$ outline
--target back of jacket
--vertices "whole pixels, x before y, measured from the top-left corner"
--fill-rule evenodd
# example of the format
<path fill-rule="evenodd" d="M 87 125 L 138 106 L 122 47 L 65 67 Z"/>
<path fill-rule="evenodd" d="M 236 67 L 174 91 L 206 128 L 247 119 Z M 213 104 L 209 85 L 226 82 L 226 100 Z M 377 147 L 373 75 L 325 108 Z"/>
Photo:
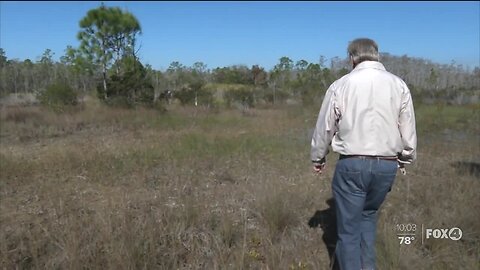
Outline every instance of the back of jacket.
<path fill-rule="evenodd" d="M 398 77 L 388 72 L 380 62 L 372 61 L 364 61 L 356 66 L 354 70 L 333 83 L 327 91 L 322 106 L 312 140 L 312 160 L 322 159 L 328 152 L 328 146 L 331 141 L 333 151 L 346 155 L 360 155 L 395 156 L 399 153 L 410 161 L 416 159 L 416 134 L 414 110 L 410 92 L 405 82 Z"/>

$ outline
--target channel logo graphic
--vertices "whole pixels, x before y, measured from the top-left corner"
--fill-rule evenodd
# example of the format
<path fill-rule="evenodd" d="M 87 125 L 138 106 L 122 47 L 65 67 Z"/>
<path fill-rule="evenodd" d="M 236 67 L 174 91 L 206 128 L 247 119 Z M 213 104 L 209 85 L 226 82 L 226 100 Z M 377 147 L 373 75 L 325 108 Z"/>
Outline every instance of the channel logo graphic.
<path fill-rule="evenodd" d="M 425 230 L 425 239 L 432 239 L 430 238 L 439 239 L 449 239 L 455 241 L 457 241 L 461 239 L 463 234 L 462 230 L 459 228 L 455 227 L 453 228 L 448 229 L 436 228 L 435 229 L 427 228 Z"/>

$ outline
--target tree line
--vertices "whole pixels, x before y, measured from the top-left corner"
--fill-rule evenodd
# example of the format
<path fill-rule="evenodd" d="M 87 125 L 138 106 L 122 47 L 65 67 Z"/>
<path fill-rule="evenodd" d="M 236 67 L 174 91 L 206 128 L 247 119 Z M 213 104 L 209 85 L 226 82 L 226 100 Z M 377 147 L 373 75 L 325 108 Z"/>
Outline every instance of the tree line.
<path fill-rule="evenodd" d="M 77 35 L 80 45 L 76 48 L 68 45 L 58 62 L 53 60 L 54 53 L 48 48 L 34 61 L 30 60 L 9 59 L 6 52 L 0 48 L 0 97 L 13 93 L 34 93 L 41 96 L 54 84 L 58 90 L 60 84 L 76 95 L 81 96 L 94 91 L 99 99 L 108 104 L 120 104 L 130 106 L 141 104 L 151 105 L 169 98 L 177 98 L 182 104 L 213 105 L 219 100 L 220 93 L 224 103 L 228 105 L 238 103 L 244 106 L 254 106 L 260 102 L 274 104 L 292 101 L 307 104 L 318 100 L 332 82 L 350 71 L 347 58 L 334 57 L 328 61 L 326 57 L 320 56 L 317 62 L 309 62 L 302 59 L 295 61 L 286 56 L 280 58 L 278 62 L 272 69 L 268 70 L 258 65 L 249 66 L 237 65 L 209 69 L 205 63 L 197 62 L 190 66 L 186 66 L 177 61 L 171 63 L 167 69 L 163 71 L 153 69 L 151 65 L 143 65 L 138 57 L 137 39 L 142 30 L 139 22 L 133 14 L 116 7 L 107 7 L 102 4 L 99 8 L 91 9 L 79 23 L 80 30 Z M 415 96 L 422 98 L 449 101 L 459 97 L 478 98 L 480 86 L 480 67 L 470 70 L 453 62 L 449 65 L 434 63 L 430 60 L 405 56 L 396 56 L 382 52 L 381 61 L 387 69 L 406 81 Z"/>

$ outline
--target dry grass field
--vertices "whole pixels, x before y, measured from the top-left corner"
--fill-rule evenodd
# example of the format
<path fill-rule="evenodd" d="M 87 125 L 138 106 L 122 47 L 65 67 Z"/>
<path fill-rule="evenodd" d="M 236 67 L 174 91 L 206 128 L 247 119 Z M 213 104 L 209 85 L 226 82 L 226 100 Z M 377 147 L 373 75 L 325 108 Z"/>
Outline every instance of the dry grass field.
<path fill-rule="evenodd" d="M 329 269 L 329 252 L 335 239 L 333 208 L 330 185 L 337 156 L 332 152 L 328 157 L 327 172 L 321 176 L 313 175 L 309 161 L 310 137 L 319 108 L 292 107 L 252 109 L 248 112 L 172 107 L 165 113 L 147 109 L 132 110 L 108 108 L 91 99 L 81 110 L 57 115 L 38 107 L 1 107 L 0 152 L 0 266 L 5 269 Z M 417 123 L 419 135 L 418 161 L 409 167 L 407 176 L 399 175 L 381 210 L 378 227 L 377 256 L 379 269 L 480 269 L 480 172 L 480 107 L 423 106 L 417 107 Z M 431 228 L 460 227 L 463 232 L 462 240 L 426 239 L 422 245 L 421 224 Z M 416 239 L 409 245 L 400 245 L 396 229 L 398 224 L 416 224 Z"/>

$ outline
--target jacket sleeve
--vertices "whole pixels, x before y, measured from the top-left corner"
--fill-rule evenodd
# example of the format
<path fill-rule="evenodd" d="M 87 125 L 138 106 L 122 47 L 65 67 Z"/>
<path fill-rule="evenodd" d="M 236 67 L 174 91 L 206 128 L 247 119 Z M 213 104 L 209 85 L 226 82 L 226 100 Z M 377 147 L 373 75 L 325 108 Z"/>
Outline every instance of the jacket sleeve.
<path fill-rule="evenodd" d="M 408 163 L 416 160 L 417 137 L 416 132 L 416 128 L 415 115 L 414 110 L 413 103 L 410 91 L 406 85 L 404 85 L 404 91 L 402 97 L 402 104 L 399 117 L 399 121 L 398 123 L 403 145 L 403 149 L 401 153 L 401 159 L 406 161 Z"/>
<path fill-rule="evenodd" d="M 327 91 L 323 100 L 311 141 L 311 161 L 318 161 L 324 159 L 328 153 L 328 148 L 334 136 L 338 129 L 337 123 L 340 116 L 336 100 L 336 94 L 334 90 L 334 86 L 333 83 Z"/>

